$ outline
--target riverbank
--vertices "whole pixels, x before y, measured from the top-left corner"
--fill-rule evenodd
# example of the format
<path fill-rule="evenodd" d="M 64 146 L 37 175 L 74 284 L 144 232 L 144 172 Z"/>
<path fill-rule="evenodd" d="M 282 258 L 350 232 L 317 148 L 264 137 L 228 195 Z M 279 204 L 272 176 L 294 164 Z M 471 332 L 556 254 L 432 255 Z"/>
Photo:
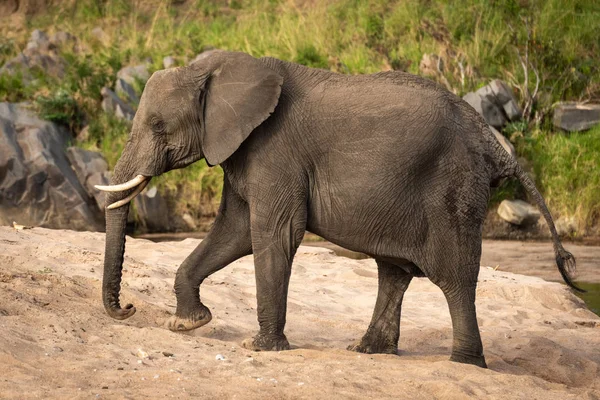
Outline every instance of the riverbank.
<path fill-rule="evenodd" d="M 157 243 L 128 237 L 122 286 L 122 304 L 133 302 L 139 311 L 130 319 L 120 322 L 107 317 L 102 307 L 100 288 L 105 234 L 41 229 L 17 230 L 0 226 L 0 398 L 87 398 L 196 397 L 249 399 L 259 397 L 328 399 L 336 397 L 374 399 L 405 397 L 419 399 L 498 398 L 593 399 L 600 396 L 600 319 L 563 285 L 493 268 L 482 268 L 477 296 L 478 317 L 489 370 L 448 362 L 452 341 L 451 323 L 443 293 L 426 279 L 413 279 L 404 300 L 399 356 L 358 354 L 344 349 L 363 335 L 371 317 L 377 289 L 376 267 L 373 259 L 356 260 L 335 256 L 329 249 L 301 246 L 295 260 L 289 292 L 286 334 L 293 347 L 292 351 L 256 353 L 240 348 L 241 341 L 257 332 L 254 272 L 251 256 L 241 259 L 207 279 L 202 288 L 202 298 L 215 317 L 208 325 L 188 334 L 172 333 L 162 326 L 176 306 L 172 283 L 178 266 L 200 241 L 195 239 Z M 521 268 L 530 269 L 527 260 Z"/>

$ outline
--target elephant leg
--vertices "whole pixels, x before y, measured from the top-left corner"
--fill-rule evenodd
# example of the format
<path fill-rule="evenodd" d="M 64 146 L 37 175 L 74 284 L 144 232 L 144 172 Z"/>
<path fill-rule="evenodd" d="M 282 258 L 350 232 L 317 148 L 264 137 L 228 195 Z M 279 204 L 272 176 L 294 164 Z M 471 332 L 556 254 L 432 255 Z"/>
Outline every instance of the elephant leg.
<path fill-rule="evenodd" d="M 176 314 L 166 323 L 169 329 L 175 331 L 184 331 L 197 328 L 210 322 L 212 316 L 208 308 L 202 304 L 199 291 L 200 285 L 207 277 L 238 259 L 252 253 L 248 204 L 228 190 L 226 178 L 221 206 L 217 217 L 208 235 L 200 244 L 184 261 L 177 272 L 175 282 L 175 289 L 177 300 Z"/>
<path fill-rule="evenodd" d="M 251 339 L 245 340 L 242 345 L 246 348 L 255 351 L 286 350 L 290 348 L 289 343 L 284 333 L 284 329 L 286 321 L 287 299 L 292 262 L 297 249 L 301 242 L 304 235 L 306 224 L 306 208 L 304 204 L 300 204 L 292 210 L 283 210 L 279 209 L 271 211 L 262 210 L 253 215 L 252 228 L 252 239 L 255 269 L 257 297 L 257 310 L 259 326 L 259 333 Z"/>
<path fill-rule="evenodd" d="M 451 317 L 453 330 L 453 345 L 452 354 L 450 360 L 452 361 L 476 365 L 480 367 L 487 368 L 483 352 L 483 346 L 481 340 L 476 314 L 475 298 L 477 277 L 479 269 L 479 265 L 467 266 L 465 271 L 460 271 L 465 275 L 471 275 L 470 279 L 460 279 L 460 282 L 454 281 L 437 284 L 442 290 L 447 300 Z"/>
<path fill-rule="evenodd" d="M 400 326 L 401 308 L 404 294 L 413 276 L 400 267 L 383 261 L 377 260 L 378 272 L 378 291 L 376 303 L 371 321 L 366 333 L 358 343 L 349 346 L 348 350 L 371 354 L 376 353 L 380 353 L 397 354 L 397 349 L 400 332 L 399 330 Z"/>

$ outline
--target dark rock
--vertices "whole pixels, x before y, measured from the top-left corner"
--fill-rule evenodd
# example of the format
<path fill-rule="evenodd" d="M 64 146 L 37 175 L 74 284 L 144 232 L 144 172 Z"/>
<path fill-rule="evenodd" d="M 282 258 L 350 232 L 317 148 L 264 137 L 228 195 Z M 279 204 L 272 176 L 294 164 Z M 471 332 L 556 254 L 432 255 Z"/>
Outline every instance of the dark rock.
<path fill-rule="evenodd" d="M 137 214 L 137 218 L 139 223 L 142 228 L 149 232 L 165 232 L 170 230 L 170 226 L 167 203 L 158 191 L 156 186 L 153 186 L 143 191 L 134 199 L 134 203 Z"/>
<path fill-rule="evenodd" d="M 493 80 L 490 84 L 481 88 L 474 93 L 468 93 L 462 98 L 466 101 L 482 115 L 488 124 L 500 130 L 508 121 L 515 121 L 522 118 L 522 113 L 512 91 L 508 85 L 500 80 Z"/>
<path fill-rule="evenodd" d="M 100 153 L 86 150 L 75 147 L 69 147 L 66 152 L 67 156 L 76 175 L 80 183 L 85 189 L 88 195 L 94 198 L 99 209 L 103 211 L 105 204 L 105 193 L 96 189 L 93 185 L 108 185 L 110 180 L 108 173 L 108 165 L 103 157 Z"/>
<path fill-rule="evenodd" d="M 124 79 L 118 78 L 115 84 L 115 91 L 119 96 L 125 100 L 130 104 L 137 106 L 140 100 L 133 87 L 128 83 Z"/>
<path fill-rule="evenodd" d="M 15 57 L 7 61 L 0 69 L 0 74 L 4 73 L 13 74 L 20 72 L 27 83 L 33 78 L 29 72 L 32 68 L 39 68 L 48 75 L 60 78 L 64 76 L 66 64 L 65 60 L 58 55 L 55 45 L 49 40 L 47 35 L 42 31 L 36 30 L 31 34 L 31 39 L 28 43 L 26 49 Z"/>
<path fill-rule="evenodd" d="M 26 225 L 79 230 L 99 230 L 103 229 L 102 213 L 80 184 L 64 152 L 70 137 L 69 132 L 55 124 L 38 119 L 22 104 L 0 103 L 0 225 L 10 225 L 14 221 Z"/>
<path fill-rule="evenodd" d="M 600 104 L 585 104 L 565 103 L 557 106 L 554 110 L 554 115 L 553 122 L 555 127 L 571 132 L 575 132 L 587 130 L 600 123 Z"/>
<path fill-rule="evenodd" d="M 478 113 L 482 115 L 488 124 L 498 129 L 502 128 L 506 124 L 507 120 L 503 114 L 503 111 L 487 99 L 485 95 L 481 96 L 479 90 L 477 93 L 469 92 L 462 98 L 473 107 Z"/>
<path fill-rule="evenodd" d="M 118 97 L 113 91 L 106 87 L 102 87 L 101 92 L 103 99 L 101 105 L 104 111 L 108 113 L 111 113 L 122 119 L 133 120 L 135 114 L 135 110 Z"/>

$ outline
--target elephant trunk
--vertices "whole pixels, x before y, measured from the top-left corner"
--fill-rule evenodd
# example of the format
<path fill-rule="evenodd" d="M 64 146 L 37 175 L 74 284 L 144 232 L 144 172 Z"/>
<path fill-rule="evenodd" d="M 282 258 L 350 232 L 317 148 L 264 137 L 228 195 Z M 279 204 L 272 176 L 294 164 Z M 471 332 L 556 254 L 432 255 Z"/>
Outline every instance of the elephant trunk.
<path fill-rule="evenodd" d="M 131 317 L 136 311 L 135 307 L 131 304 L 127 304 L 124 308 L 121 308 L 119 300 L 120 286 L 121 281 L 125 247 L 125 231 L 129 209 L 129 204 L 126 204 L 121 207 L 110 210 L 106 210 L 106 238 L 104 268 L 102 291 L 103 301 L 106 312 L 113 318 L 121 320 Z M 107 195 L 107 204 L 112 204 L 108 201 L 115 195 Z"/>
<path fill-rule="evenodd" d="M 102 291 L 104 307 L 107 313 L 115 319 L 123 320 L 132 316 L 136 311 L 132 304 L 128 304 L 122 309 L 120 305 L 119 298 L 125 247 L 125 234 L 130 202 L 147 184 L 150 179 L 139 175 L 131 179 L 131 171 L 135 171 L 127 156 L 122 156 L 115 168 L 111 186 L 98 186 L 99 190 L 107 191 L 106 198 L 106 237 L 104 267 Z M 124 155 L 129 153 L 125 150 Z"/>

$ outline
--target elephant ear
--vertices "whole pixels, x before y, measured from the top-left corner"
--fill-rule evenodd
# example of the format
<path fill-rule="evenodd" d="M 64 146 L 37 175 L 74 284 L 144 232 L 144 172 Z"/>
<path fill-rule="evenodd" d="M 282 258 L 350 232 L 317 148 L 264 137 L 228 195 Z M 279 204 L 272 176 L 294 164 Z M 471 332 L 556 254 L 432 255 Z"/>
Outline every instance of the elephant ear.
<path fill-rule="evenodd" d="M 205 157 L 209 165 L 217 165 L 229 158 L 256 127 L 269 117 L 276 107 L 280 95 L 283 78 L 257 59 L 244 53 L 223 53 L 222 62 L 218 62 L 206 83 L 204 103 L 204 130 L 202 144 Z"/>

